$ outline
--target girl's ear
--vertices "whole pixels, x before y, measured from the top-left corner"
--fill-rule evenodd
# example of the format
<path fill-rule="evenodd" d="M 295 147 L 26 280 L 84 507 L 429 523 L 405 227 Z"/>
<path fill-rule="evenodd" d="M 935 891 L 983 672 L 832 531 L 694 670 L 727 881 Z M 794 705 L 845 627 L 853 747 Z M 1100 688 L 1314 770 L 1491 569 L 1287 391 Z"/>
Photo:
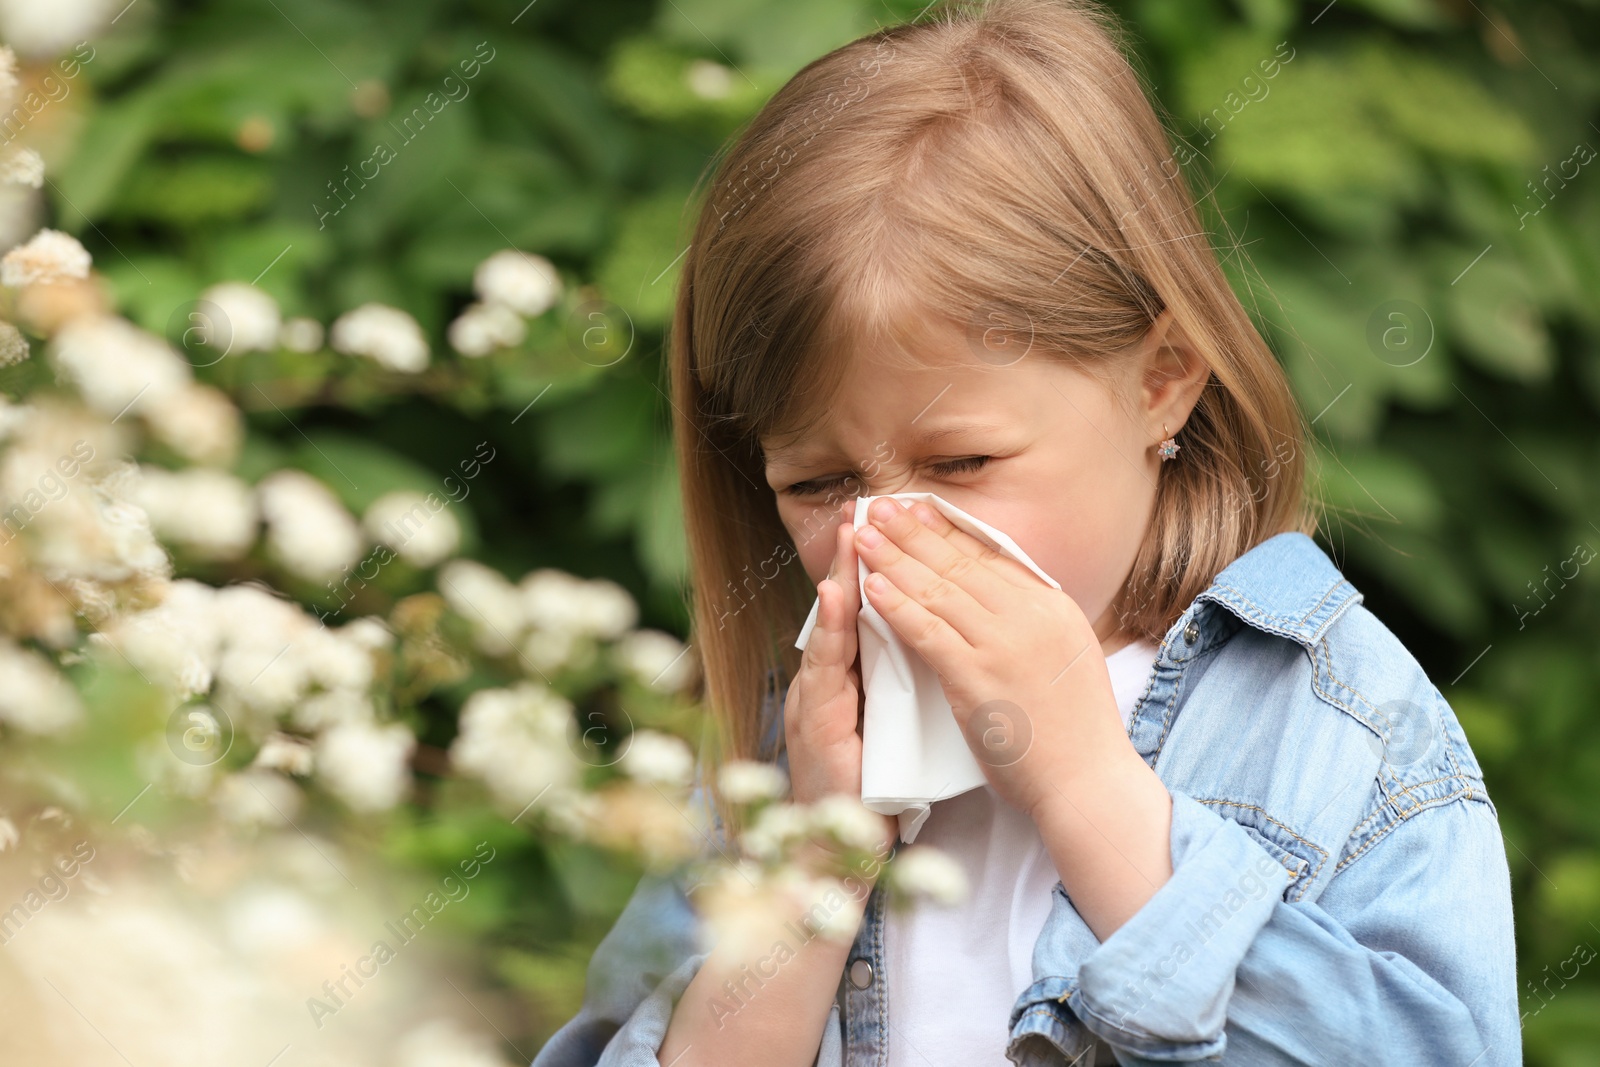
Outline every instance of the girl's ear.
<path fill-rule="evenodd" d="M 1146 434 L 1152 440 L 1177 433 L 1181 429 L 1199 398 L 1210 376 L 1210 367 L 1190 342 L 1183 329 L 1175 324 L 1173 312 L 1170 306 L 1157 317 L 1140 344 L 1139 357 L 1142 408 L 1140 415 L 1145 424 Z"/>

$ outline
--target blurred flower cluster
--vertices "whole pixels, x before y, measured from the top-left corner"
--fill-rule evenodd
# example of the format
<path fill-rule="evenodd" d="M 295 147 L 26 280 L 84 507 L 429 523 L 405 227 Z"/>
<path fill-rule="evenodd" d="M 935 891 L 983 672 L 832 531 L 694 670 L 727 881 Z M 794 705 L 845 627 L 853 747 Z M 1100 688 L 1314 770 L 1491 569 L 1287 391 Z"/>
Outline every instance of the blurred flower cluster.
<path fill-rule="evenodd" d="M 427 333 L 406 310 L 368 301 L 325 323 L 284 314 L 269 292 L 238 279 L 205 288 L 168 338 L 120 315 L 89 253 L 73 235 L 46 226 L 0 250 L 0 826 L 0 851 L 10 855 L 0 885 L 0 984 L 42 1011 L 0 1044 L 0 1057 L 98 1063 L 94 1034 L 71 1021 L 92 1018 L 123 1057 L 142 1064 L 267 1061 L 293 1045 L 296 1063 L 502 1064 L 501 1049 L 481 1034 L 471 966 L 453 962 L 460 1012 L 433 1010 L 442 995 L 430 985 L 452 942 L 424 931 L 430 921 L 466 923 L 480 870 L 527 835 L 623 856 L 647 869 L 689 871 L 711 891 L 697 897 L 711 935 L 736 937 L 751 915 L 798 915 L 832 892 L 860 890 L 888 859 L 879 819 L 844 797 L 809 808 L 784 801 L 788 782 L 775 766 L 737 761 L 721 768 L 719 790 L 747 816 L 747 830 L 725 842 L 690 738 L 701 735 L 695 653 L 670 633 L 640 627 L 640 607 L 619 583 L 541 566 L 515 578 L 470 557 L 468 485 L 496 455 L 487 440 L 432 491 L 412 486 L 362 494 L 337 463 L 247 462 L 249 410 L 282 407 L 245 369 L 255 360 L 345 361 L 349 378 L 419 380 L 437 366 Z M 475 299 L 446 328 L 449 347 L 471 365 L 519 344 L 567 295 L 560 273 L 543 256 L 508 248 L 483 259 L 472 276 Z M 951 902 L 961 895 L 960 876 L 920 849 L 890 871 L 896 894 Z M 38 190 L 46 162 L 29 147 L 0 148 L 0 183 Z M 440 829 L 423 865 L 395 864 L 391 851 L 419 825 L 484 828 L 482 839 Z M 0 47 L 0 113 L 20 84 L 14 54 Z M 854 925 L 848 908 L 830 907 L 823 932 L 846 937 Z"/>

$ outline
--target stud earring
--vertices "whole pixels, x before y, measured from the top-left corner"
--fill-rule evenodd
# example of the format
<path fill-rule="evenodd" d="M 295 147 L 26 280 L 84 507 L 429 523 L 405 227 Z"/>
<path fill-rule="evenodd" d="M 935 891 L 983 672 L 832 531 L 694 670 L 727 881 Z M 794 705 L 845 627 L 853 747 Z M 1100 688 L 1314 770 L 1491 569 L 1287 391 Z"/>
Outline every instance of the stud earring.
<path fill-rule="evenodd" d="M 1180 447 L 1173 436 L 1168 435 L 1159 443 L 1157 451 L 1163 462 L 1169 461 L 1175 457 Z M 1163 433 L 1167 435 L 1167 426 L 1163 423 Z"/>

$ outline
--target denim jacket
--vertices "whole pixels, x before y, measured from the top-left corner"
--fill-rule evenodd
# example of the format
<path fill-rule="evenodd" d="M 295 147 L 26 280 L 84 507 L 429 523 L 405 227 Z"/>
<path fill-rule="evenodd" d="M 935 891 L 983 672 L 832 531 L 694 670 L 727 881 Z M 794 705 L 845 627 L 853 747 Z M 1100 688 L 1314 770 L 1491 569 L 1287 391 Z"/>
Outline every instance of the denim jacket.
<path fill-rule="evenodd" d="M 1132 1063 L 1502 1066 L 1522 1062 L 1509 874 L 1497 817 L 1465 734 L 1440 691 L 1310 537 L 1286 532 L 1262 542 L 1224 569 L 1169 628 L 1130 720 L 1129 739 L 1172 793 L 1171 879 L 1103 943 L 1086 926 L 1058 881 L 1032 957 L 1033 980 L 1005 1019 L 1007 1056 L 1021 1066 L 1107 1062 Z M 533 1067 L 654 1066 L 674 1005 L 703 960 L 696 915 L 679 880 L 647 876 L 592 959 L 582 1009 L 540 1050 Z M 862 1067 L 885 1064 L 889 1034 L 883 895 L 874 887 L 843 974 L 815 1067 Z M 781 736 L 781 688 L 763 709 L 769 747 Z"/>

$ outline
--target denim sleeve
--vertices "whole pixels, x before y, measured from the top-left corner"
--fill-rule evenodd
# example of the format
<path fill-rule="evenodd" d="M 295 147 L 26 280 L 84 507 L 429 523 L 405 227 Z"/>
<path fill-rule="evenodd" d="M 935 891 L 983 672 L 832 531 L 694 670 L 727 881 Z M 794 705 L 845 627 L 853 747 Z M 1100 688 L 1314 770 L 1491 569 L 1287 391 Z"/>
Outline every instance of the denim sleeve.
<path fill-rule="evenodd" d="M 1062 897 L 1060 936 L 1036 950 L 1035 973 L 1062 976 L 1035 983 L 1040 1002 L 1019 1013 L 1019 1036 L 1036 1035 L 1071 1053 L 1082 1041 L 1059 1017 L 1061 1003 L 1091 1032 L 1111 1045 L 1122 1064 L 1191 1063 L 1227 1055 L 1229 1064 L 1398 1063 L 1482 1067 L 1521 1063 L 1509 876 L 1499 827 L 1487 801 L 1462 799 L 1409 816 L 1330 881 L 1316 902 L 1284 902 L 1285 870 L 1244 828 L 1182 793 L 1173 792 L 1172 877 L 1134 916 L 1101 944 Z"/>
<path fill-rule="evenodd" d="M 706 957 L 695 940 L 695 918 L 681 887 L 668 877 L 646 876 L 640 883 L 614 926 L 596 949 L 588 968 L 584 999 L 578 1013 L 555 1033 L 533 1059 L 533 1067 L 658 1067 L 656 1052 L 665 1036 L 674 1005 Z"/>
<path fill-rule="evenodd" d="M 707 955 L 700 941 L 700 920 L 688 898 L 694 887 L 685 885 L 682 870 L 664 874 L 647 874 L 641 879 L 616 922 L 595 950 L 587 970 L 584 996 L 578 1013 L 551 1037 L 532 1060 L 532 1067 L 659 1067 L 656 1053 L 665 1037 L 674 1007 Z M 697 764 L 694 785 L 687 804 L 704 812 L 710 823 L 701 847 L 704 855 L 723 846 L 725 835 L 703 785 L 703 764 Z"/>

